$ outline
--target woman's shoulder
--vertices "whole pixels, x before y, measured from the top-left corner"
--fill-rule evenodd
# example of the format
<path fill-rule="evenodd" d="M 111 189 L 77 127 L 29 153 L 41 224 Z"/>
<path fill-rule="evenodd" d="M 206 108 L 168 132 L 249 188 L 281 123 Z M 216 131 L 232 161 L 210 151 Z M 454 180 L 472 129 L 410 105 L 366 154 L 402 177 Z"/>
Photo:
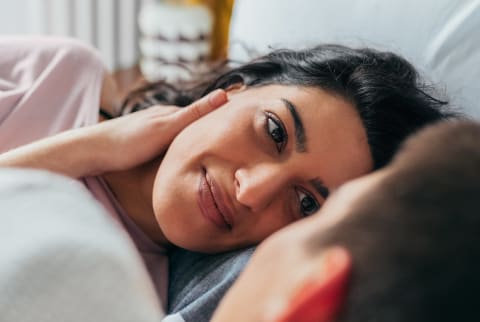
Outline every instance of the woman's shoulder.
<path fill-rule="evenodd" d="M 58 64 L 69 65 L 73 68 L 87 68 L 90 66 L 101 69 L 103 65 L 99 52 L 93 47 L 88 44 L 73 38 L 50 36 L 2 36 L 0 39 L 0 49 L 2 56 L 0 63 L 0 68 L 12 68 L 20 64 L 35 68 L 40 71 L 42 66 L 50 65 L 53 63 Z"/>
<path fill-rule="evenodd" d="M 103 79 L 105 69 L 99 54 L 94 48 L 78 40 L 60 37 L 40 36 L 1 36 L 0 41 L 0 106 L 0 148 L 9 149 L 22 145 L 65 130 L 95 123 L 98 121 L 98 110 Z M 28 131 L 19 132 L 18 127 L 28 127 Z M 31 126 L 31 120 L 35 120 L 35 126 Z"/>
<path fill-rule="evenodd" d="M 3 61 L 6 53 L 8 59 L 21 59 L 30 56 L 38 61 L 50 59 L 57 56 L 80 63 L 101 63 L 101 58 L 99 52 L 92 46 L 80 40 L 74 38 L 54 36 L 41 36 L 24 35 L 20 36 L 4 36 L 0 37 L 0 47 L 2 50 Z"/>
<path fill-rule="evenodd" d="M 8 90 L 14 87 L 30 88 L 39 83 L 46 84 L 50 82 L 56 83 L 60 87 L 62 85 L 76 83 L 92 84 L 92 77 L 103 76 L 105 68 L 99 53 L 94 47 L 77 39 L 64 37 L 50 36 L 28 36 L 0 36 L 0 43 L 0 74 L 3 84 L 8 84 L 10 88 L 2 88 L 2 90 Z"/>

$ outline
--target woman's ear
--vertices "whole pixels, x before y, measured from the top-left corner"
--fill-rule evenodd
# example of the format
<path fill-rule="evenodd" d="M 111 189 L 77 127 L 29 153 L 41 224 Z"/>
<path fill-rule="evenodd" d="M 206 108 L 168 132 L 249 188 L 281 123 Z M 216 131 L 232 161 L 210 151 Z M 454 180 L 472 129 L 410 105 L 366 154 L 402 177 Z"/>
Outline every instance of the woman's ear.
<path fill-rule="evenodd" d="M 316 276 L 311 276 L 303 280 L 297 292 L 293 296 L 285 309 L 274 321 L 277 322 L 331 322 L 340 309 L 344 301 L 351 269 L 351 257 L 347 250 L 341 247 L 333 247 L 325 250 L 318 270 Z"/>
<path fill-rule="evenodd" d="M 225 88 L 225 90 L 227 93 L 227 95 L 229 95 L 237 93 L 242 91 L 246 89 L 246 85 L 242 82 L 238 82 L 231 84 Z"/>

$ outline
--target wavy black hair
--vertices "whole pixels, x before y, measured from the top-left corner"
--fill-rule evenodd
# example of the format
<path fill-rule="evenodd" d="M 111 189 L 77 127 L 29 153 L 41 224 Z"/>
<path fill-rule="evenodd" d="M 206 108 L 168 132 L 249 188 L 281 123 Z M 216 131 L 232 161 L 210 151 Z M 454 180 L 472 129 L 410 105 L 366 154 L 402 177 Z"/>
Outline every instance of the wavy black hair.
<path fill-rule="evenodd" d="M 291 85 L 320 88 L 349 101 L 356 108 L 365 128 L 370 147 L 375 170 L 387 164 L 405 138 L 427 124 L 457 116 L 448 110 L 446 101 L 438 99 L 428 93 L 433 89 L 422 81 L 414 67 L 402 57 L 390 52 L 383 52 L 368 48 L 357 49 L 339 45 L 326 44 L 306 49 L 298 50 L 280 49 L 238 67 L 230 68 L 226 65 L 207 76 L 203 76 L 204 81 L 194 86 L 189 85 L 178 88 L 163 81 L 147 85 L 130 93 L 124 103 L 122 109 L 124 113 L 145 108 L 154 104 L 164 104 L 185 106 L 204 95 L 218 88 L 225 89 L 236 83 L 242 83 L 248 87 L 261 86 L 272 84 Z"/>

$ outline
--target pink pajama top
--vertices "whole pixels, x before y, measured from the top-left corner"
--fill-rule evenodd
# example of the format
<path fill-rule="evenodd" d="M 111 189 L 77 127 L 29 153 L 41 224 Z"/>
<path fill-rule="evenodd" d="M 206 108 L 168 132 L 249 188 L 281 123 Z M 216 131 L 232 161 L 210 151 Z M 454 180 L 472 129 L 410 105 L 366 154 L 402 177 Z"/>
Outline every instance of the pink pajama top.
<path fill-rule="evenodd" d="M 2 37 L 0 39 L 0 153 L 45 137 L 67 130 L 97 123 L 101 90 L 105 69 L 98 53 L 92 48 L 76 40 L 64 38 L 48 37 Z M 117 201 L 103 179 L 99 177 L 87 177 L 81 179 L 91 193 L 126 230 L 139 251 L 158 293 L 162 307 L 166 307 L 168 264 L 165 249 L 155 243 L 137 227 Z"/>

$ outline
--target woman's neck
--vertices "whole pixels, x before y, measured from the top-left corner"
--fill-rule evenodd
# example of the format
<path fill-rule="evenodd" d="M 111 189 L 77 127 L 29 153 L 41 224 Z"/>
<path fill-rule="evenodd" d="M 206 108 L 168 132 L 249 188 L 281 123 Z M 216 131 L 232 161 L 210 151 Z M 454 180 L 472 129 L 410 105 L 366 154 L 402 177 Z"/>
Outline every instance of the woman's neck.
<path fill-rule="evenodd" d="M 163 158 L 163 156 L 134 168 L 125 171 L 108 173 L 102 176 L 106 181 L 114 194 L 117 200 L 137 226 L 144 232 L 154 241 L 163 246 L 168 246 L 169 243 L 161 230 L 155 218 L 152 203 L 152 194 L 155 177 L 158 168 Z"/>

